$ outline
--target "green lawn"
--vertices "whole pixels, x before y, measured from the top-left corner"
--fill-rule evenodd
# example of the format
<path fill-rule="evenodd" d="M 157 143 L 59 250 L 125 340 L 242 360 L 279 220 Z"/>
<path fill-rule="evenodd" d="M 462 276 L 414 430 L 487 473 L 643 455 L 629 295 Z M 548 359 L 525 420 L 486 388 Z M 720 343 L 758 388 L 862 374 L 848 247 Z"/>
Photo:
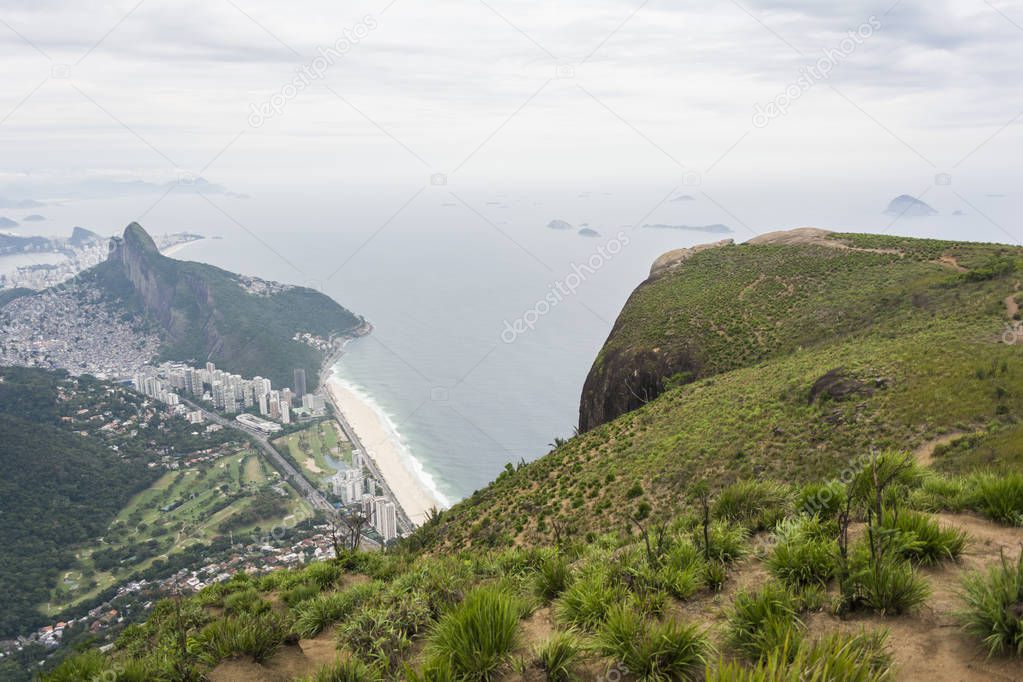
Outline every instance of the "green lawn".
<path fill-rule="evenodd" d="M 134 574 L 151 567 L 154 562 L 194 545 L 209 543 L 213 538 L 231 533 L 240 541 L 251 542 L 247 536 L 257 528 L 266 529 L 282 524 L 295 515 L 306 516 L 309 512 L 308 506 L 289 484 L 282 484 L 276 471 L 253 451 L 243 451 L 197 467 L 167 472 L 148 488 L 137 495 L 121 510 L 104 535 L 95 543 L 78 548 L 75 561 L 61 576 L 61 580 L 52 592 L 50 604 L 41 606 L 44 612 L 53 612 L 88 601 L 110 586 L 127 580 Z M 288 494 L 269 517 L 261 517 L 226 530 L 222 526 L 238 514 L 250 512 L 257 499 L 277 499 L 276 486 Z"/>
<path fill-rule="evenodd" d="M 322 488 L 327 489 L 326 481 L 336 473 L 336 469 L 328 462 L 327 457 L 345 462 L 348 466 L 352 464 L 352 446 L 340 433 L 337 424 L 332 420 L 325 420 L 306 429 L 275 440 L 273 443 L 277 448 L 290 454 L 292 459 L 300 466 L 307 479 Z"/>

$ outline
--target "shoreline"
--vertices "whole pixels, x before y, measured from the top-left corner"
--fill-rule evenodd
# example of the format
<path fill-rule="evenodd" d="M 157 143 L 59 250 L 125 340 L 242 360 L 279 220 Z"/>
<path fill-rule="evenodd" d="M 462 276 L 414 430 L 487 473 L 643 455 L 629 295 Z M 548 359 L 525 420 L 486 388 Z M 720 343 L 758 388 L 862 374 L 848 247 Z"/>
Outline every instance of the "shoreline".
<path fill-rule="evenodd" d="M 365 457 L 370 460 L 378 472 L 385 490 L 413 524 L 420 525 L 425 521 L 431 509 L 442 509 L 442 503 L 422 480 L 415 470 L 410 454 L 386 421 L 363 396 L 359 395 L 355 389 L 333 375 L 332 368 L 328 368 L 322 384 L 335 407 L 343 427 L 346 421 L 361 443 Z"/>

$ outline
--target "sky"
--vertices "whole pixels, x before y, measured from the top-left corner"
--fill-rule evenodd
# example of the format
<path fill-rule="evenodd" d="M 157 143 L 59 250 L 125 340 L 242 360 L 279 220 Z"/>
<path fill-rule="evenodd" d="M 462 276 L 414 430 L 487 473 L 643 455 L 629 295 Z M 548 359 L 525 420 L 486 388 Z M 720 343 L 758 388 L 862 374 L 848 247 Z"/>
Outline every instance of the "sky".
<path fill-rule="evenodd" d="M 125 190 L 124 180 L 156 192 L 168 182 L 189 186 L 199 176 L 232 192 L 247 193 L 262 187 L 402 186 L 557 188 L 599 186 L 623 190 L 660 182 L 706 189 L 744 188 L 751 202 L 761 192 L 813 193 L 874 188 L 881 194 L 918 193 L 948 181 L 966 199 L 1018 187 L 1023 105 L 1018 66 L 1023 62 L 1023 2 L 1014 0 L 800 2 L 760 0 L 675 2 L 645 1 L 393 0 L 282 3 L 259 0 L 100 1 L 6 0 L 0 3 L 0 55 L 5 71 L 0 106 L 0 198 L 54 198 Z"/>

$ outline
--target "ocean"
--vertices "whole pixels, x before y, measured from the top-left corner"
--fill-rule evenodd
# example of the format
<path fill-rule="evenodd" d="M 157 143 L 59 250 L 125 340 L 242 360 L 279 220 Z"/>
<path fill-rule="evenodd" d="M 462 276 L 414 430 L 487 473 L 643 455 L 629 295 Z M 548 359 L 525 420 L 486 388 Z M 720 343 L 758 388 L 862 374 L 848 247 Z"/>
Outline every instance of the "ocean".
<path fill-rule="evenodd" d="M 573 434 L 582 382 L 629 294 L 645 278 L 654 259 L 665 251 L 731 237 L 740 242 L 759 232 L 809 225 L 832 229 L 1018 243 L 1017 212 L 1012 198 L 971 194 L 971 206 L 964 206 L 954 195 L 934 193 L 925 198 L 942 213 L 935 217 L 893 220 L 880 212 L 896 193 L 876 189 L 852 198 L 839 188 L 788 196 L 760 187 L 730 193 L 664 185 L 658 187 L 495 190 L 413 186 L 368 190 L 347 187 L 252 190 L 252 199 L 181 194 L 69 202 L 38 209 L 48 221 L 19 227 L 19 234 L 67 235 L 75 224 L 109 235 L 136 219 L 153 234 L 191 230 L 214 238 L 183 246 L 172 257 L 206 262 L 237 272 L 318 288 L 375 325 L 374 334 L 350 343 L 334 373 L 382 413 L 436 495 L 449 504 L 486 485 L 508 462 L 529 461 L 547 453 L 554 438 Z M 730 234 L 665 227 L 644 229 L 644 224 L 701 226 L 723 224 L 733 229 Z M 566 221 L 573 229 L 550 229 L 552 220 Z M 600 236 L 580 236 L 581 226 Z"/>

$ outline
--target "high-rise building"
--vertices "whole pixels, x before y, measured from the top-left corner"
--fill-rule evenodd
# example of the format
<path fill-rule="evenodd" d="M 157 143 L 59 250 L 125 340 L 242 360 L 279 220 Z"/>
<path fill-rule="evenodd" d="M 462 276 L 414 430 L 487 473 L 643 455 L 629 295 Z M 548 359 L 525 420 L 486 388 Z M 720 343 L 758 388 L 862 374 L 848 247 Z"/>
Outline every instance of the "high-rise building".
<path fill-rule="evenodd" d="M 371 524 L 383 538 L 385 542 L 392 540 L 397 536 L 397 522 L 395 505 L 385 497 L 380 496 L 373 498 Z"/>
<path fill-rule="evenodd" d="M 300 368 L 296 368 L 294 371 L 294 391 L 296 398 L 301 399 L 306 393 L 306 374 L 304 369 Z"/>

